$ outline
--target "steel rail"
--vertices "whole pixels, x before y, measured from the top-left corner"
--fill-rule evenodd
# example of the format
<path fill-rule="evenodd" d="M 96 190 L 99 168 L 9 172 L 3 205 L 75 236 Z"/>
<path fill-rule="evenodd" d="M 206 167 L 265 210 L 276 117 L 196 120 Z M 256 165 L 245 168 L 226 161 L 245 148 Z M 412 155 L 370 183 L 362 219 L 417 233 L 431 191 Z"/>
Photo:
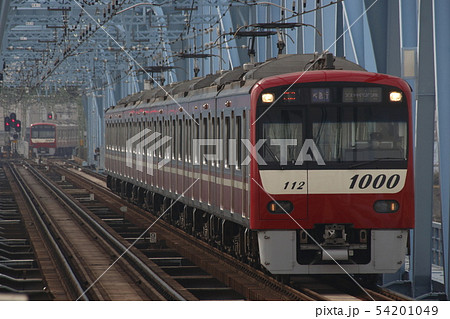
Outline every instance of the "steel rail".
<path fill-rule="evenodd" d="M 135 267 L 139 268 L 139 270 L 152 284 L 156 285 L 154 288 L 169 300 L 176 301 L 185 301 L 186 299 L 176 291 L 147 266 L 143 261 L 128 249 L 131 247 L 126 247 L 106 230 L 77 204 L 34 168 L 28 165 L 28 169 L 42 182 L 46 185 L 69 206 L 73 209 L 96 231 L 108 242 L 114 247 L 119 254 L 133 263 Z"/>
<path fill-rule="evenodd" d="M 8 162 L 8 167 L 15 179 L 19 187 L 22 191 L 29 204 L 35 215 L 35 216 L 44 232 L 47 239 L 50 243 L 59 260 L 66 275 L 76 292 L 79 296 L 83 295 L 81 299 L 84 301 L 89 301 L 89 298 L 84 294 L 84 289 L 81 285 L 78 279 L 57 242 L 56 242 L 52 233 L 49 229 L 40 215 L 40 213 L 36 207 L 33 199 L 30 195 L 32 193 L 23 180 L 12 165 Z"/>

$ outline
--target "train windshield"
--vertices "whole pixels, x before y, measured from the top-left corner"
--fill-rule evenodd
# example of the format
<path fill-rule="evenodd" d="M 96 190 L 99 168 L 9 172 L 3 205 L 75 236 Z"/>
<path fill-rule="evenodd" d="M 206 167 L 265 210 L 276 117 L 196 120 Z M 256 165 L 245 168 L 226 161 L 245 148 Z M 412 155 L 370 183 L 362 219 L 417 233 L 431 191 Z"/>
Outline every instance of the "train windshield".
<path fill-rule="evenodd" d="M 312 137 L 320 152 L 325 162 L 352 162 L 382 160 L 407 160 L 407 119 L 406 108 L 397 108 L 378 106 L 348 106 L 336 108 L 323 106 L 321 107 L 312 107 L 310 113 Z"/>
<path fill-rule="evenodd" d="M 31 128 L 31 137 L 34 138 L 55 138 L 55 128 L 54 126 L 44 125 L 36 125 Z"/>
<path fill-rule="evenodd" d="M 278 168 L 297 169 L 328 166 L 326 168 L 369 168 L 384 167 L 401 168 L 406 167 L 408 151 L 408 113 L 406 102 L 394 104 L 373 98 L 368 102 L 343 103 L 343 99 L 338 90 L 328 89 L 326 100 L 313 100 L 313 94 L 305 94 L 312 91 L 307 89 L 301 100 L 290 92 L 289 100 L 281 99 L 272 106 L 266 106 L 259 102 L 256 125 L 257 133 L 257 140 L 264 140 L 259 147 L 258 151 L 265 163 L 259 161 L 260 169 L 274 169 Z"/>
<path fill-rule="evenodd" d="M 274 163 L 286 164 L 295 162 L 301 148 L 304 137 L 304 124 L 305 119 L 303 110 L 287 109 L 282 109 L 272 113 L 269 109 L 267 116 L 262 116 L 261 126 L 262 130 L 261 134 L 261 138 L 266 140 L 261 150 L 264 160 L 269 163 L 276 164 Z"/>

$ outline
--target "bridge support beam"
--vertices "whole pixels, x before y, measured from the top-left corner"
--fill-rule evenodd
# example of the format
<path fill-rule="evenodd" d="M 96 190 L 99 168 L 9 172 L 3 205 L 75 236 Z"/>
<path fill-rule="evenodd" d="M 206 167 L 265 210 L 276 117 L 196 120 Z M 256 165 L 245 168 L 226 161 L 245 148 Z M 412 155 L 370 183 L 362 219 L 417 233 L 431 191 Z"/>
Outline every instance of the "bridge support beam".
<path fill-rule="evenodd" d="M 448 88 L 450 81 L 450 61 L 447 54 L 450 50 L 450 39 L 448 35 L 448 30 L 450 30 L 450 21 L 447 16 L 450 12 L 450 2 L 445 0 L 434 0 L 435 31 L 434 46 L 436 71 L 436 98 L 438 121 L 439 164 L 441 200 L 442 218 L 443 238 L 444 264 L 444 275 L 445 291 L 448 300 L 450 293 L 449 289 L 450 285 L 449 256 L 450 238 L 450 234 L 449 230 L 450 226 L 450 165 L 450 148 L 448 144 L 448 138 L 450 135 L 450 92 Z"/>
<path fill-rule="evenodd" d="M 413 250 L 411 267 L 412 273 L 412 294 L 415 299 L 432 293 L 431 250 L 433 195 L 433 169 L 434 137 L 435 101 L 433 38 L 433 23 L 432 0 L 421 0 L 419 4 L 419 58 L 418 69 L 416 126 L 415 139 L 416 143 L 415 154 L 415 221 L 416 227 L 413 233 Z"/>

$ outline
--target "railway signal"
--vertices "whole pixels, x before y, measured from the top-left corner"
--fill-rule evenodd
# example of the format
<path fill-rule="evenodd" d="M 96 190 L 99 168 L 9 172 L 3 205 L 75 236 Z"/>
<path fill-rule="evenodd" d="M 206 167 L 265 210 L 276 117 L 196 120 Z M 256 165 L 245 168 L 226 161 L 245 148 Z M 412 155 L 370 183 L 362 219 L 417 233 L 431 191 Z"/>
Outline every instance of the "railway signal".
<path fill-rule="evenodd" d="M 13 125 L 15 124 L 16 120 L 16 115 L 15 113 L 11 113 L 9 117 L 10 119 L 10 124 Z"/>
<path fill-rule="evenodd" d="M 20 120 L 16 120 L 15 127 L 15 131 L 19 133 L 20 131 L 21 133 L 21 122 Z"/>
<path fill-rule="evenodd" d="M 6 132 L 10 132 L 12 127 L 17 133 L 21 132 L 21 121 L 17 119 L 16 115 L 15 113 L 11 113 L 9 117 L 7 115 L 4 119 L 4 129 Z"/>
<path fill-rule="evenodd" d="M 9 132 L 11 128 L 11 124 L 10 119 L 9 117 L 5 117 L 4 120 L 4 130 L 7 132 Z"/>

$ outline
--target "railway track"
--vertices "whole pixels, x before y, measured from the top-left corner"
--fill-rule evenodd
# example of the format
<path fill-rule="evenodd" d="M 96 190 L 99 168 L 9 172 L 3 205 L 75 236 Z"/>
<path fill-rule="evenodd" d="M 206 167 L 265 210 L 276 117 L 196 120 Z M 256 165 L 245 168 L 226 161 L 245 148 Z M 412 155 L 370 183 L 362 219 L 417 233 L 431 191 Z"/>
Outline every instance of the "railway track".
<path fill-rule="evenodd" d="M 42 273 L 36 260 L 36 255 L 30 242 L 29 236 L 25 226 L 27 222 L 21 215 L 19 211 L 20 202 L 16 201 L 13 195 L 14 191 L 8 182 L 7 171 L 0 162 L 0 294 L 8 294 L 4 299 L 23 300 L 52 300 L 47 288 Z"/>
<path fill-rule="evenodd" d="M 39 261 L 50 290 L 55 300 L 187 300 L 196 299 L 178 286 L 176 282 L 172 283 L 178 291 L 165 281 L 144 262 L 129 250 L 121 243 L 116 241 L 93 219 L 84 210 L 38 172 L 31 167 L 16 165 L 11 165 L 10 170 L 20 190 L 14 193 L 24 195 L 19 201 L 27 204 L 33 213 L 28 216 L 30 224 L 38 225 L 35 232 L 42 234 L 34 236 L 33 244 L 38 255 Z M 51 251 L 50 255 L 41 254 L 46 251 Z M 42 238 L 44 233 L 46 238 Z"/>
<path fill-rule="evenodd" d="M 253 269 L 247 265 L 247 275 L 242 271 L 236 273 L 236 267 L 230 270 L 229 266 L 223 261 L 223 253 L 218 251 L 221 256 L 214 256 L 210 251 L 211 247 L 192 237 L 183 239 L 180 234 L 187 235 L 177 229 L 159 221 L 155 224 L 155 217 L 146 212 L 131 205 L 113 194 L 107 189 L 94 183 L 91 177 L 86 177 L 76 169 L 65 170 L 60 167 L 52 167 L 51 172 L 60 174 L 53 178 L 60 181 L 62 175 L 68 182 L 76 184 L 79 188 L 88 189 L 88 193 L 74 189 L 69 191 L 87 208 L 97 214 L 97 218 L 103 218 L 107 228 L 115 229 L 133 244 L 134 248 L 142 248 L 141 252 L 156 263 L 160 265 L 162 270 L 169 274 L 200 300 L 314 300 L 314 299 L 278 282 L 272 278 L 264 276 L 271 281 L 272 287 L 265 282 L 254 278 Z M 151 232 L 157 234 L 158 241 L 154 245 L 149 244 L 149 235 L 141 236 L 154 223 Z M 91 192 L 95 201 L 89 200 Z M 120 210 L 127 206 L 126 211 Z M 230 259 L 233 264 L 235 259 Z"/>
<path fill-rule="evenodd" d="M 116 212 L 105 219 L 114 228 L 135 228 L 135 232 L 131 239 L 136 240 L 136 247 L 143 246 L 146 254 L 156 262 L 160 262 L 162 269 L 167 272 L 175 275 L 175 279 L 182 284 L 187 283 L 194 284 L 196 288 L 191 287 L 187 284 L 186 288 L 201 298 L 202 290 L 205 294 L 211 294 L 211 290 L 201 287 L 202 283 L 213 278 L 231 288 L 244 299 L 249 300 L 410 300 L 406 297 L 397 295 L 381 288 L 371 289 L 365 287 L 363 292 L 353 281 L 348 281 L 340 287 L 329 284 L 329 280 L 314 279 L 312 282 L 295 284 L 295 289 L 279 282 L 272 277 L 234 258 L 173 226 L 168 224 L 145 211 L 111 193 L 104 185 L 103 181 L 76 171 L 57 166 L 54 171 L 62 176 L 66 176 L 73 183 L 94 193 L 95 198 L 108 208 L 108 212 Z M 152 236 L 156 236 L 161 239 L 150 247 L 145 243 Z M 163 250 L 155 249 L 162 243 Z M 216 291 L 224 290 L 228 288 L 222 287 Z M 134 225 L 140 225 L 139 229 Z"/>

